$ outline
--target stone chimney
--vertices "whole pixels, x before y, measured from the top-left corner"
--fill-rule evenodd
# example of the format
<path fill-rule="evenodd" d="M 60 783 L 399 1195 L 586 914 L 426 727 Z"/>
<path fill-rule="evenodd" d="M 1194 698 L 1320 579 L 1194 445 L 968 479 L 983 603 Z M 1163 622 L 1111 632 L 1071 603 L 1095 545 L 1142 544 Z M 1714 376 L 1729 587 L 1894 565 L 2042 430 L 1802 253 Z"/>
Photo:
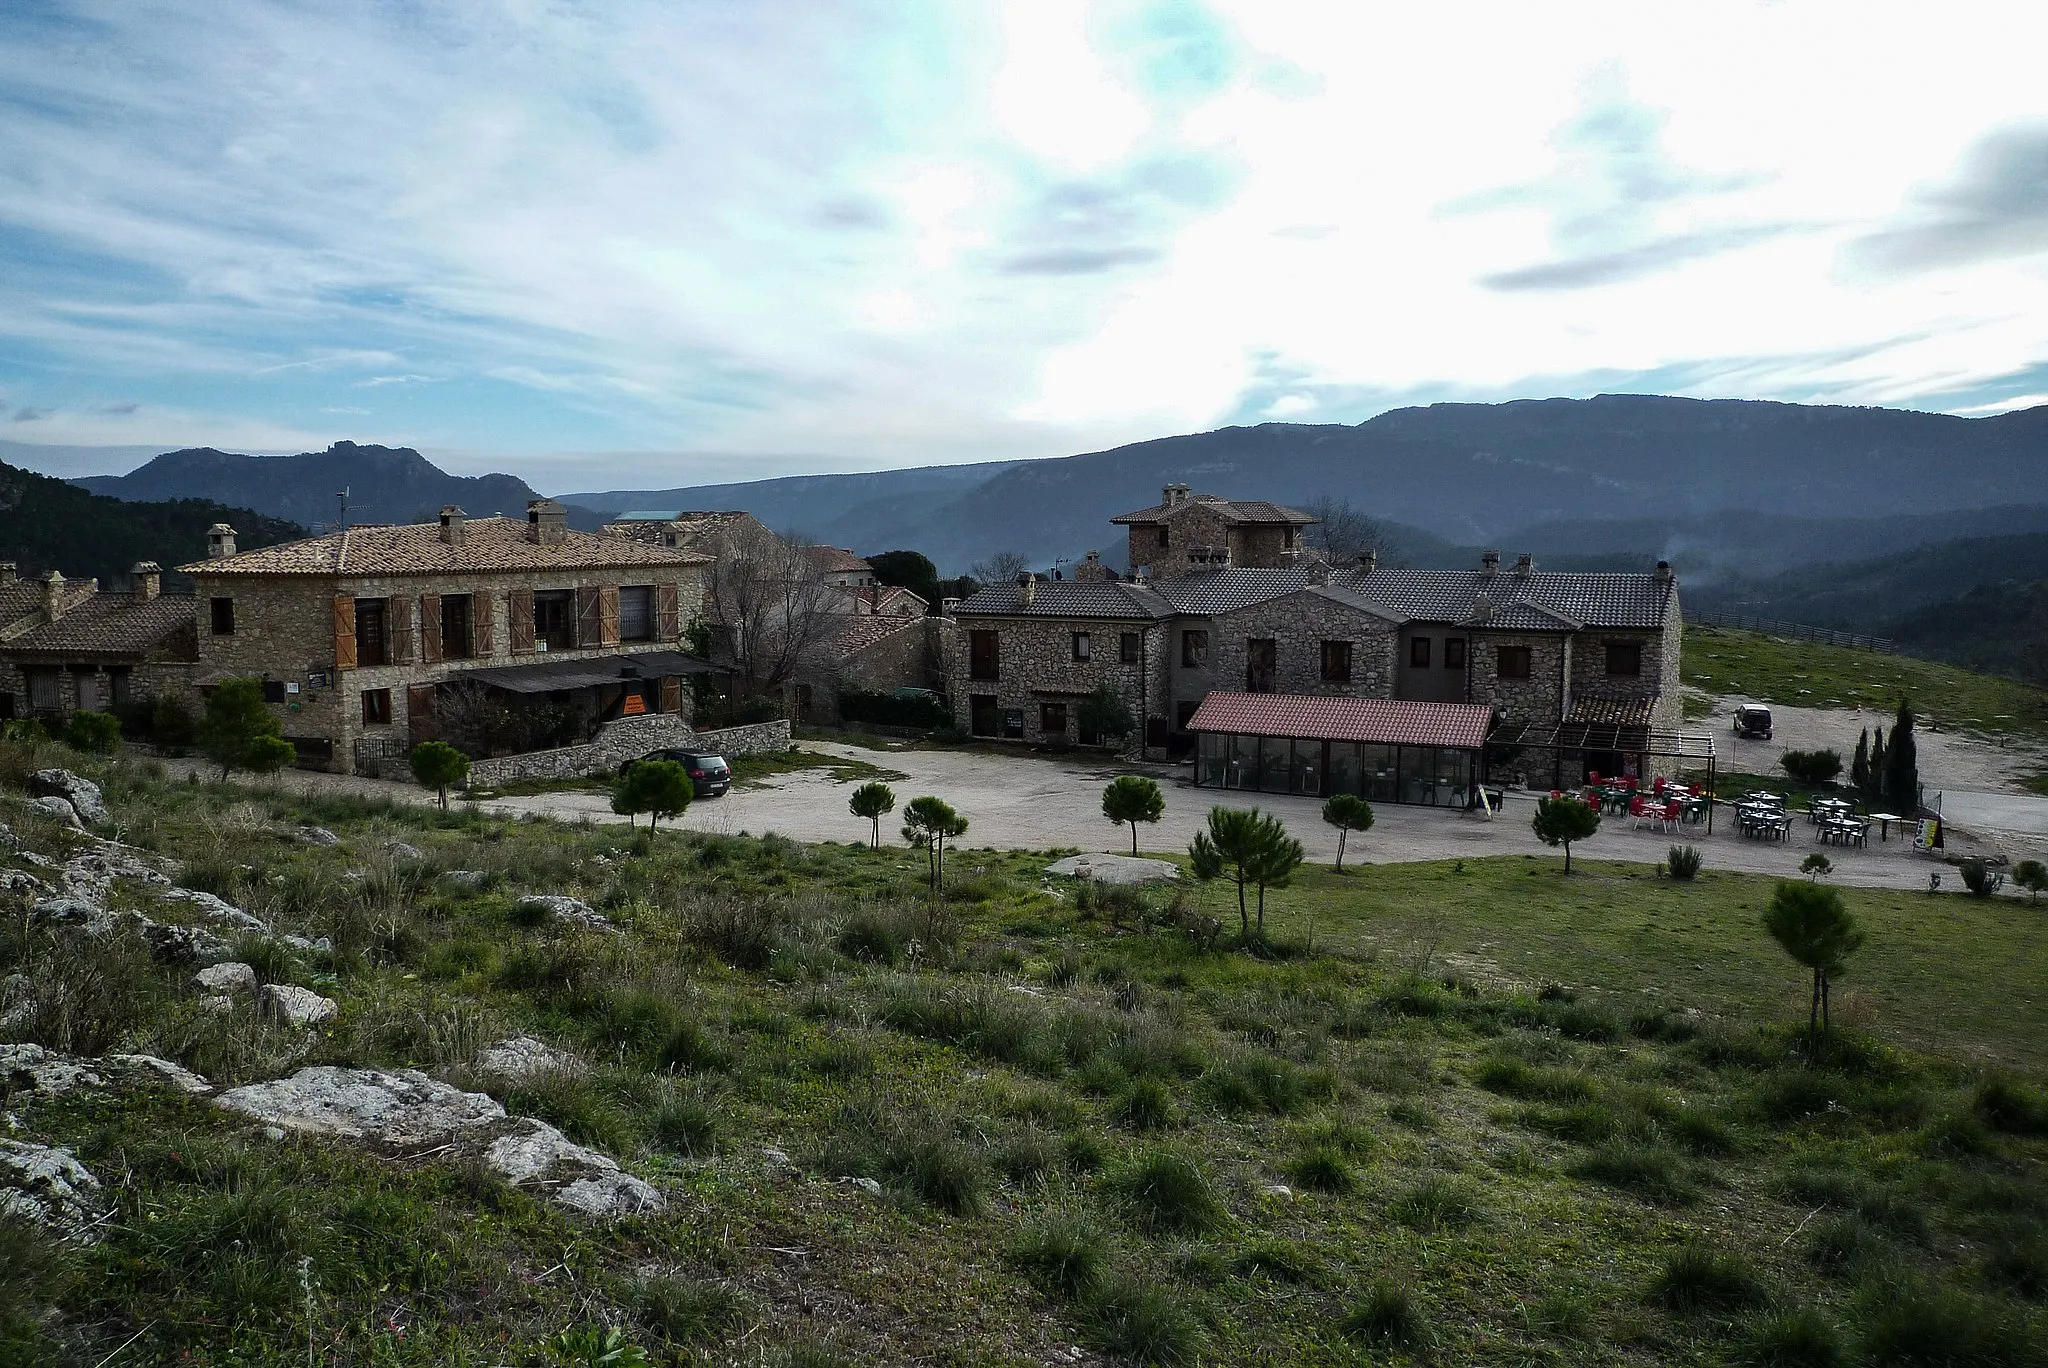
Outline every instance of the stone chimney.
<path fill-rule="evenodd" d="M 1326 561 L 1318 560 L 1311 564 L 1310 570 L 1311 582 L 1316 585 L 1323 586 L 1329 585 L 1332 581 L 1333 575 L 1332 568 Z"/>
<path fill-rule="evenodd" d="M 961 598 L 949 596 L 941 599 L 940 610 L 941 616 L 950 617 L 955 615 L 961 602 Z"/>
<path fill-rule="evenodd" d="M 18 567 L 17 562 L 10 560 L 0 561 L 0 584 L 15 583 L 18 578 Z"/>
<path fill-rule="evenodd" d="M 1359 572 L 1363 574 L 1371 574 L 1376 569 L 1377 553 L 1376 548 L 1369 547 L 1357 552 L 1357 561 Z"/>
<path fill-rule="evenodd" d="M 154 562 L 141 560 L 131 568 L 131 595 L 135 602 L 142 603 L 155 599 L 161 593 L 161 566 Z"/>
<path fill-rule="evenodd" d="M 1475 595 L 1473 610 L 1471 615 L 1473 620 L 1482 623 L 1490 620 L 1494 613 L 1494 606 L 1491 594 L 1483 590 Z"/>
<path fill-rule="evenodd" d="M 1662 582 L 1670 581 L 1673 577 L 1673 570 L 1671 564 L 1666 560 L 1660 560 L 1656 563 L 1654 574 L 1656 580 Z"/>
<path fill-rule="evenodd" d="M 1500 552 L 1496 549 L 1487 549 L 1482 554 L 1481 560 L 1483 573 L 1489 576 L 1497 574 L 1499 570 L 1500 560 Z"/>
<path fill-rule="evenodd" d="M 207 536 L 208 545 L 207 560 L 222 560 L 236 555 L 236 530 L 229 525 L 224 523 L 216 523 L 209 530 Z"/>
<path fill-rule="evenodd" d="M 62 597 L 67 582 L 59 570 L 53 569 L 42 580 L 42 615 L 45 622 L 53 624 L 59 620 L 63 611 Z"/>
<path fill-rule="evenodd" d="M 1162 505 L 1170 509 L 1186 501 L 1190 492 L 1190 486 L 1185 483 L 1169 483 L 1162 487 Z"/>
<path fill-rule="evenodd" d="M 1090 550 L 1082 562 L 1075 567 L 1075 580 L 1081 582 L 1097 582 L 1113 580 L 1115 576 L 1114 572 L 1102 563 L 1098 551 Z"/>
<path fill-rule="evenodd" d="M 464 545 L 466 516 L 461 508 L 451 504 L 443 507 L 439 514 L 440 540 L 449 546 L 458 547 Z"/>
<path fill-rule="evenodd" d="M 1520 553 L 1517 558 L 1514 569 L 1514 574 L 1520 578 L 1526 578 L 1531 575 L 1534 569 L 1533 557 L 1531 553 Z"/>
<path fill-rule="evenodd" d="M 560 547 L 567 541 L 566 513 L 562 505 L 551 499 L 538 499 L 528 504 L 528 539 L 536 544 L 547 547 Z"/>
<path fill-rule="evenodd" d="M 1147 564 L 1142 563 L 1131 566 L 1131 583 L 1143 585 L 1149 582 L 1149 568 Z"/>
<path fill-rule="evenodd" d="M 1030 572 L 1025 572 L 1018 577 L 1019 601 L 1021 606 L 1028 608 L 1034 605 L 1037 579 L 1036 575 Z"/>

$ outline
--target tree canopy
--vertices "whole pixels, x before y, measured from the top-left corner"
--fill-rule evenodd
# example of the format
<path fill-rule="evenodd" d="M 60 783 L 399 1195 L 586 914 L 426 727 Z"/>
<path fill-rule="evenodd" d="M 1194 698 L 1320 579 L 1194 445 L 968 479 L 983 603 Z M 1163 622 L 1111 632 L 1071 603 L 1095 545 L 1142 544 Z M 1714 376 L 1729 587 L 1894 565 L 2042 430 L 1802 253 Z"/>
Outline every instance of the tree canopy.
<path fill-rule="evenodd" d="M 1210 810 L 1206 831 L 1197 833 L 1190 846 L 1191 861 L 1196 878 L 1206 881 L 1229 876 L 1237 887 L 1242 937 L 1248 941 L 1253 933 L 1246 897 L 1246 887 L 1257 887 L 1257 929 L 1260 940 L 1264 938 L 1265 894 L 1268 887 L 1285 887 L 1305 855 L 1301 843 L 1288 835 L 1282 822 L 1258 809 L 1216 807 Z"/>
<path fill-rule="evenodd" d="M 1601 822 L 1600 813 L 1589 804 L 1573 795 L 1540 798 L 1532 820 L 1532 828 L 1536 836 L 1546 844 L 1555 847 L 1562 846 L 1565 852 L 1564 873 L 1571 873 L 1571 846 L 1577 841 L 1588 838 L 1597 832 Z"/>
<path fill-rule="evenodd" d="M 1828 1011 L 1831 980 L 1845 971 L 1847 958 L 1863 943 L 1863 936 L 1837 889 L 1810 882 L 1780 882 L 1763 917 L 1765 928 L 1792 959 L 1812 972 L 1809 1034 L 1816 1034 L 1829 1028 Z"/>
<path fill-rule="evenodd" d="M 1322 820 L 1340 830 L 1339 844 L 1335 867 L 1341 871 L 1348 834 L 1352 831 L 1366 831 L 1374 824 L 1374 813 L 1369 803 L 1361 797 L 1351 794 L 1335 794 L 1327 800 L 1321 810 Z"/>
<path fill-rule="evenodd" d="M 879 781 L 869 781 L 858 786 L 849 797 L 849 811 L 854 816 L 870 820 L 872 824 L 872 848 L 879 849 L 879 819 L 895 809 L 896 799 L 892 789 L 886 784 Z"/>
<path fill-rule="evenodd" d="M 645 760 L 634 764 L 626 770 L 615 789 L 611 803 L 613 811 L 629 817 L 629 823 L 636 814 L 643 812 L 650 814 L 650 828 L 657 826 L 661 817 L 679 817 L 694 799 L 695 788 L 685 766 L 675 761 Z"/>
<path fill-rule="evenodd" d="M 964 835 L 969 827 L 969 822 L 948 804 L 935 796 L 926 795 L 914 799 L 906 806 L 902 834 L 908 844 L 924 847 L 927 856 L 930 887 L 935 891 L 942 885 L 944 850 L 946 841 Z"/>
<path fill-rule="evenodd" d="M 1140 822 L 1155 823 L 1164 815 L 1165 799 L 1159 785 L 1149 777 L 1134 775 L 1122 775 L 1112 780 L 1104 789 L 1101 802 L 1104 816 L 1114 824 L 1130 824 L 1133 856 L 1138 853 L 1137 827 Z"/>
<path fill-rule="evenodd" d="M 943 594 L 937 568 L 927 556 L 914 550 L 892 550 L 864 557 L 873 570 L 878 584 L 905 588 L 918 595 L 936 612 Z"/>
<path fill-rule="evenodd" d="M 436 790 L 442 811 L 448 809 L 448 789 L 466 778 L 470 765 L 469 758 L 461 751 L 444 741 L 431 740 L 414 747 L 409 756 L 409 765 L 416 780 L 422 787 Z"/>
<path fill-rule="evenodd" d="M 204 714 L 197 733 L 201 753 L 220 768 L 223 781 L 234 768 L 274 773 L 280 763 L 272 763 L 267 771 L 259 768 L 259 761 L 271 761 L 277 753 L 273 747 L 256 747 L 261 738 L 277 738 L 280 730 L 277 720 L 263 700 L 261 680 L 253 678 L 232 678 L 217 684 L 207 696 Z"/>

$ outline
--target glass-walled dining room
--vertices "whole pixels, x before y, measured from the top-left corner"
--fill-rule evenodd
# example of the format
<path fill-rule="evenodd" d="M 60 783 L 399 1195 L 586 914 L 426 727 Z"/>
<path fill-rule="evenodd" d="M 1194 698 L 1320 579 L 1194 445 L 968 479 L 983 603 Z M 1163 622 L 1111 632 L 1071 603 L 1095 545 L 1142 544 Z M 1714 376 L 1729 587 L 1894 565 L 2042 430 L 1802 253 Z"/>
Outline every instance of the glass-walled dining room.
<path fill-rule="evenodd" d="M 1467 806 L 1477 774 L 1478 752 L 1471 749 L 1203 732 L 1198 739 L 1195 779 L 1198 786 L 1315 797 L 1344 793 L 1358 795 L 1371 802 L 1460 807 Z"/>

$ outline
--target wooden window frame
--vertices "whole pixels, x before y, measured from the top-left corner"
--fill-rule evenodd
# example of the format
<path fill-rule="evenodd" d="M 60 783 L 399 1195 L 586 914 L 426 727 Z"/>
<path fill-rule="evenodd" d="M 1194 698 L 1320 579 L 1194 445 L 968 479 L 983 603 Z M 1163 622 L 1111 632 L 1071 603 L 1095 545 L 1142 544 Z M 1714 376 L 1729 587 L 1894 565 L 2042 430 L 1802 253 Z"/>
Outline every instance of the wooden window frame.
<path fill-rule="evenodd" d="M 1124 632 L 1120 634 L 1119 649 L 1120 662 L 1124 664 L 1141 664 L 1142 648 L 1142 634 L 1138 632 Z"/>
<path fill-rule="evenodd" d="M 1183 668 L 1195 668 L 1206 669 L 1208 665 L 1210 633 L 1205 629 L 1183 629 L 1181 636 L 1181 663 Z"/>
<path fill-rule="evenodd" d="M 364 726 L 387 726 L 392 724 L 392 691 L 388 688 L 362 690 L 360 696 L 362 722 Z"/>
<path fill-rule="evenodd" d="M 1352 681 L 1353 663 L 1353 643 L 1348 640 L 1336 640 L 1326 639 L 1321 641 L 1321 678 L 1324 683 L 1348 683 Z"/>
<path fill-rule="evenodd" d="M 1088 662 L 1092 660 L 1092 633 L 1084 631 L 1070 632 L 1070 647 L 1072 660 L 1076 662 Z"/>
<path fill-rule="evenodd" d="M 1496 647 L 1496 678 L 1506 680 L 1525 680 L 1533 677 L 1533 650 L 1529 645 L 1515 644 Z"/>

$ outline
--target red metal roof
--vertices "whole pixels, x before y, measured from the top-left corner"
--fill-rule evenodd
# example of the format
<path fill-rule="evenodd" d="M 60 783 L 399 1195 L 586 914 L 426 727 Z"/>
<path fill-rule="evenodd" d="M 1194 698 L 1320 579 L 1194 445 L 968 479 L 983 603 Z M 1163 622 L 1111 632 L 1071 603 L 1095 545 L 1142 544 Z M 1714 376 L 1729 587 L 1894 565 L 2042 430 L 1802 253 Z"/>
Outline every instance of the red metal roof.
<path fill-rule="evenodd" d="M 1491 709 L 1485 705 L 1374 699 L 1318 697 L 1212 691 L 1207 695 L 1187 725 L 1190 731 L 1477 749 L 1483 745 L 1491 723 Z"/>

